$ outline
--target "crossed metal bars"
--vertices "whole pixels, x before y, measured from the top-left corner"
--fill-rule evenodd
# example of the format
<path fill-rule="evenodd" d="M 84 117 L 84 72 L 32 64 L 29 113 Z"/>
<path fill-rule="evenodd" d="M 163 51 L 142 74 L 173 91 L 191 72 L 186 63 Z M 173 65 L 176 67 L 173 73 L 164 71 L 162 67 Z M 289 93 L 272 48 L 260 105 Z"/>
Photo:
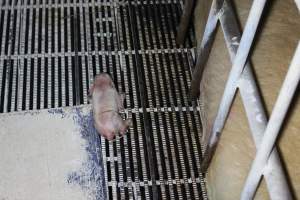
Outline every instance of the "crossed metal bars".
<path fill-rule="evenodd" d="M 227 117 L 237 89 L 239 89 L 246 112 L 250 127 L 256 147 L 258 150 L 241 195 L 241 199 L 253 199 L 260 180 L 263 174 L 265 178 L 271 199 L 292 199 L 292 195 L 282 168 L 275 144 L 276 139 L 285 116 L 300 79 L 300 50 L 299 43 L 282 87 L 271 116 L 268 123 L 263 107 L 261 98 L 253 75 L 252 68 L 247 61 L 248 56 L 266 1 L 267 0 L 255 0 L 252 5 L 243 34 L 241 35 L 238 26 L 238 21 L 234 14 L 230 0 L 213 0 L 211 8 L 208 16 L 203 38 L 197 49 L 196 65 L 193 74 L 193 78 L 191 86 L 191 94 L 194 98 L 198 95 L 202 72 L 209 55 L 218 21 L 220 21 L 231 60 L 233 64 L 213 126 L 207 145 L 206 151 L 204 155 L 204 172 L 207 169 L 215 150 Z M 194 4 L 193 0 L 186 2 L 184 15 L 182 16 L 181 23 L 177 37 L 178 44 L 183 40 L 185 32 L 181 27 L 188 27 L 181 24 L 188 24 L 188 16 L 192 15 L 186 12 L 193 10 L 189 7 Z M 299 8 L 299 2 L 296 2 Z"/>

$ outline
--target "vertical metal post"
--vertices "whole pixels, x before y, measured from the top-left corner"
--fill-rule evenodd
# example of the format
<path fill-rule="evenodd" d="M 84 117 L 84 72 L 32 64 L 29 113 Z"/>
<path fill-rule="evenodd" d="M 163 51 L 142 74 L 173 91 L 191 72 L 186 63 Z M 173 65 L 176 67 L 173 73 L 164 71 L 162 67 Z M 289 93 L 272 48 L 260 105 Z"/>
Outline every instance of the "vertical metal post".
<path fill-rule="evenodd" d="M 279 95 L 273 110 L 262 141 L 259 149 L 257 153 L 244 187 L 241 197 L 241 200 L 252 199 L 254 195 L 260 180 L 262 174 L 266 165 L 277 138 L 279 131 L 284 119 L 290 104 L 299 82 L 300 78 L 300 44 L 298 41 L 298 46 L 285 79 L 283 84 Z"/>

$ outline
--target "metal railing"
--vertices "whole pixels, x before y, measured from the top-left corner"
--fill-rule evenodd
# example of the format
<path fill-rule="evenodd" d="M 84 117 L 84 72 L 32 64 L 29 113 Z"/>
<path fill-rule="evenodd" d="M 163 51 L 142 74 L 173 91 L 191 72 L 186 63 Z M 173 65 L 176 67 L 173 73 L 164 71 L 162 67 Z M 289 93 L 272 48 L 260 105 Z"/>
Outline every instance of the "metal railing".
<path fill-rule="evenodd" d="M 300 76 L 300 43 L 298 46 L 272 113 L 268 123 L 266 114 L 263 108 L 262 100 L 253 74 L 251 65 L 247 61 L 254 37 L 262 15 L 266 0 L 254 0 L 242 35 L 239 30 L 238 21 L 231 4 L 231 0 L 213 0 L 210 9 L 201 43 L 197 46 L 197 53 L 196 62 L 193 74 L 193 79 L 191 85 L 191 96 L 197 97 L 204 67 L 205 67 L 213 42 L 218 22 L 220 23 L 231 59 L 232 66 L 218 110 L 211 132 L 210 132 L 206 150 L 204 154 L 203 171 L 207 170 L 215 151 L 227 117 L 229 112 L 237 90 L 239 90 L 241 95 L 250 127 L 257 150 L 256 156 L 253 163 L 243 190 L 241 194 L 241 199 L 253 199 L 261 178 L 263 175 L 266 180 L 268 190 L 271 199 L 292 199 L 292 195 L 285 175 L 282 166 L 275 144 L 279 131 L 299 82 Z M 181 22 L 187 24 L 189 20 L 186 16 L 192 16 L 184 12 Z M 182 39 L 183 35 L 186 31 L 181 30 L 177 36 L 179 43 Z M 190 4 L 188 0 L 185 7 L 186 12 L 191 11 Z M 295 0 L 299 10 L 299 1 Z M 181 25 L 178 27 L 185 27 Z"/>

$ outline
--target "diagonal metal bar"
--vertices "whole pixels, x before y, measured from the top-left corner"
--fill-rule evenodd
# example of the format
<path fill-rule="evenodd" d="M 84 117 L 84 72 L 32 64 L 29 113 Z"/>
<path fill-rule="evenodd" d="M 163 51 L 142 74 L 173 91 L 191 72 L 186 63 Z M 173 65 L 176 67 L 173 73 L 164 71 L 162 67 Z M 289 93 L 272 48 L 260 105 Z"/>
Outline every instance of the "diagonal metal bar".
<path fill-rule="evenodd" d="M 267 124 L 267 118 L 262 103 L 261 97 L 258 90 L 254 77 L 250 63 L 248 62 L 246 65 L 238 85 L 243 102 L 245 108 L 251 131 L 256 147 L 257 149 L 261 142 L 262 137 Z M 291 199 L 291 193 L 289 189 L 288 183 L 281 164 L 279 156 L 275 147 L 268 164 L 268 170 L 264 171 L 264 175 L 270 196 L 272 200 L 277 199 Z M 238 22 L 233 10 L 232 6 L 228 0 L 225 0 L 222 14 L 220 17 L 220 23 L 223 30 L 226 43 L 230 56 L 232 62 L 233 62 L 236 54 L 240 38 L 241 33 L 238 27 Z"/>
<path fill-rule="evenodd" d="M 202 41 L 199 44 L 197 48 L 197 54 L 195 68 L 193 72 L 192 77 L 193 77 L 191 83 L 190 93 L 193 98 L 197 97 L 199 93 L 199 87 L 202 77 L 202 73 L 205 65 L 206 65 L 212 46 L 214 39 L 215 32 L 217 27 L 218 18 L 218 14 L 222 5 L 224 0 L 214 0 L 212 3 L 211 7 L 207 21 L 204 32 Z"/>
<path fill-rule="evenodd" d="M 278 97 L 273 110 L 262 141 L 253 163 L 249 174 L 244 187 L 241 197 L 242 200 L 252 199 L 254 195 L 262 175 L 265 170 L 268 170 L 267 165 L 268 160 L 270 155 L 272 151 L 278 135 L 282 124 L 284 120 L 290 104 L 298 85 L 300 78 L 300 42 L 298 42 L 298 46 L 292 61 Z"/>
<path fill-rule="evenodd" d="M 295 2 L 298 8 L 298 9 L 300 13 L 300 0 L 295 0 Z"/>
<path fill-rule="evenodd" d="M 235 95 L 236 90 L 238 81 L 243 70 L 254 38 L 256 30 L 258 26 L 259 22 L 266 0 L 255 0 L 252 5 L 242 38 L 238 49 L 236 55 L 228 80 L 226 84 L 222 99 L 219 107 L 218 112 L 213 125 L 212 131 L 209 137 L 208 145 L 205 154 L 206 158 L 205 162 L 206 166 L 208 166 L 212 157 L 222 130 L 225 124 L 225 122 Z"/>

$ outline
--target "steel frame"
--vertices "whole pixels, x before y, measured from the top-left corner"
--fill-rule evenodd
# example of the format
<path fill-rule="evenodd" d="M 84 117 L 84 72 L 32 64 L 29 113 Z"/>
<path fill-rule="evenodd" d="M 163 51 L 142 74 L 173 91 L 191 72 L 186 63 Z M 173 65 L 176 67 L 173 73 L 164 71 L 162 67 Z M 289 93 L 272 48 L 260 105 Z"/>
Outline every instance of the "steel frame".
<path fill-rule="evenodd" d="M 199 93 L 199 88 L 202 76 L 202 72 L 206 64 L 213 43 L 218 21 L 223 31 L 232 64 L 233 65 L 226 84 L 222 99 L 220 103 L 217 115 L 214 121 L 212 131 L 210 132 L 206 150 L 204 154 L 205 158 L 202 165 L 204 173 L 206 171 L 214 154 L 216 148 L 237 89 L 239 89 L 246 112 L 252 135 L 257 149 L 257 153 L 250 172 L 241 195 L 241 199 L 253 199 L 260 180 L 263 174 L 266 181 L 268 190 L 271 199 L 292 199 L 292 195 L 277 152 L 275 143 L 279 130 L 299 81 L 300 77 L 300 62 L 300 49 L 299 44 L 284 82 L 269 122 L 268 123 L 256 82 L 253 74 L 251 65 L 247 60 L 250 48 L 254 38 L 266 0 L 255 0 L 252 5 L 243 34 L 241 36 L 238 26 L 238 19 L 235 17 L 230 0 L 213 0 L 202 39 L 197 48 L 197 54 L 195 67 L 193 73 L 193 79 L 191 85 L 191 96 L 196 97 Z M 180 41 L 183 32 L 180 28 L 177 41 Z M 295 0 L 295 1 L 299 9 L 299 1 Z M 187 23 L 186 19 L 180 23 Z M 191 16 L 190 13 L 185 15 Z"/>

